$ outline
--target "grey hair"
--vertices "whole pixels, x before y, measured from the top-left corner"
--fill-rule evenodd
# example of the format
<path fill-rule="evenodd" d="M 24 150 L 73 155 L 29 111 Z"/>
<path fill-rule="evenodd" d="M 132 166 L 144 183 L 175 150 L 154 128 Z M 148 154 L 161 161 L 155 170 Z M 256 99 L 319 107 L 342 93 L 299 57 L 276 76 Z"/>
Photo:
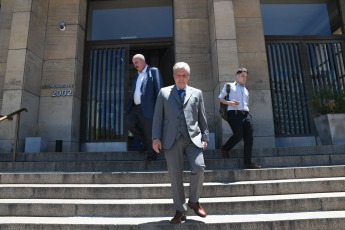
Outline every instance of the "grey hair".
<path fill-rule="evenodd" d="M 138 58 L 142 60 L 146 60 L 145 59 L 144 55 L 140 54 L 137 54 L 132 57 L 134 58 Z"/>
<path fill-rule="evenodd" d="M 173 74 L 175 74 L 175 71 L 178 69 L 185 69 L 187 72 L 189 76 L 190 74 L 190 67 L 187 63 L 183 62 L 177 62 L 173 67 Z"/>

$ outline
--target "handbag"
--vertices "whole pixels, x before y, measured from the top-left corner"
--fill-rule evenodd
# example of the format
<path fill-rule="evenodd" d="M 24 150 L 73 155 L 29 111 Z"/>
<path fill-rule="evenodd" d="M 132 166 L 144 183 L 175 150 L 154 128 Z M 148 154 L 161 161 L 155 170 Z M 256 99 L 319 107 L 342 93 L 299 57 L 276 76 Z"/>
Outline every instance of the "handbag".
<path fill-rule="evenodd" d="M 219 113 L 223 120 L 224 119 L 226 122 L 227 120 L 227 111 L 228 105 L 224 104 L 220 102 L 220 106 Z M 230 84 L 225 84 L 227 85 L 226 88 L 226 92 L 227 94 L 225 98 L 223 99 L 228 100 L 229 100 L 230 86 Z"/>

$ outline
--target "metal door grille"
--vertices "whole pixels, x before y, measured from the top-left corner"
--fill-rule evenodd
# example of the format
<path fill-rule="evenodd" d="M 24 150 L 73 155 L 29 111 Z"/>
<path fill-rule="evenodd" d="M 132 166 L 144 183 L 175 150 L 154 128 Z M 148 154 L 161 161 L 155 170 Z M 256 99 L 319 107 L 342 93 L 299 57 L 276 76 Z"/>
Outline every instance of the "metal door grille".
<path fill-rule="evenodd" d="M 308 55 L 310 74 L 312 77 L 312 81 L 314 92 L 321 88 L 325 88 L 331 87 L 336 89 L 343 88 L 344 84 L 344 73 L 345 75 L 344 64 L 342 46 L 340 42 L 334 42 L 332 43 L 308 43 L 306 44 Z"/>
<path fill-rule="evenodd" d="M 344 89 L 345 84 L 344 45 L 344 41 L 337 36 L 323 37 L 317 40 L 299 38 L 290 36 L 287 40 L 279 36 L 266 36 L 266 47 L 269 71 L 271 88 L 275 129 L 275 136 L 301 136 L 312 135 L 311 122 L 310 105 L 308 105 L 308 98 L 322 87 L 334 87 L 335 90 Z"/>
<path fill-rule="evenodd" d="M 291 42 L 289 43 L 272 42 L 266 44 L 269 68 L 271 89 L 274 115 L 275 133 L 277 136 L 298 135 L 307 135 L 311 133 L 309 122 L 309 118 L 306 100 L 306 95 L 304 87 L 304 82 L 300 59 L 299 44 Z"/>
<path fill-rule="evenodd" d="M 128 56 L 128 48 L 124 47 L 90 47 L 87 50 L 87 68 L 86 72 L 84 90 L 85 90 L 84 97 L 85 102 L 83 111 L 85 112 L 84 117 L 84 130 L 82 133 L 85 141 L 92 141 L 127 140 L 127 132 L 124 127 L 125 101 L 125 97 L 128 86 L 127 80 L 128 70 L 127 64 Z"/>

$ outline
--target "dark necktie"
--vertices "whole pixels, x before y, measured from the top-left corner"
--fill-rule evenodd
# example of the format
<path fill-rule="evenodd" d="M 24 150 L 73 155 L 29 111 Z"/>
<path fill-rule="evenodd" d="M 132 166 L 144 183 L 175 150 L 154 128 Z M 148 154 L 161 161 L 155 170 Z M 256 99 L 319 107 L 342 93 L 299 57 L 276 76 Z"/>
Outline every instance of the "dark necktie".
<path fill-rule="evenodd" d="M 183 95 L 184 90 L 178 90 L 178 93 L 182 101 Z"/>

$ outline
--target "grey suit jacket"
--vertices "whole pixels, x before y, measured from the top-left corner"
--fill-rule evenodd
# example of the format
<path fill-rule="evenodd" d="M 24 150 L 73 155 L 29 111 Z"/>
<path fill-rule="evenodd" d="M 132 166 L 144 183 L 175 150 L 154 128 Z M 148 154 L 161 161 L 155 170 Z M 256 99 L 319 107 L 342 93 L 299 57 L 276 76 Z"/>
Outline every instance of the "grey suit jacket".
<path fill-rule="evenodd" d="M 161 140 L 163 149 L 170 149 L 172 146 L 175 140 L 177 132 L 177 126 L 179 121 L 181 101 L 175 85 L 162 88 L 160 91 L 156 101 L 155 110 L 153 119 L 152 136 L 153 140 L 157 138 Z M 209 141 L 209 133 L 205 111 L 203 98 L 201 90 L 191 87 L 187 85 L 183 106 L 184 115 L 186 120 L 189 135 L 193 143 L 199 148 L 203 148 L 202 141 Z"/>

